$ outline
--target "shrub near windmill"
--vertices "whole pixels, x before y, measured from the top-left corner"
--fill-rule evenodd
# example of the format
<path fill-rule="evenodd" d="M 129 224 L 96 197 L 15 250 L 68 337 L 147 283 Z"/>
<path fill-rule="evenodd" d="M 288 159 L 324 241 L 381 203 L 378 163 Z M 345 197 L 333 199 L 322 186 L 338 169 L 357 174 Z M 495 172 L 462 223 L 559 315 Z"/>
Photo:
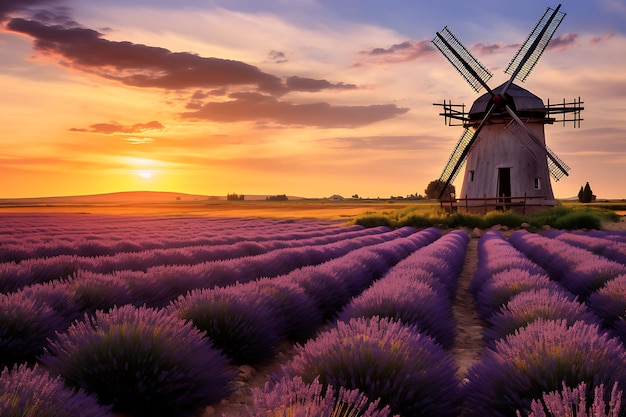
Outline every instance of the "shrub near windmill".
<path fill-rule="evenodd" d="M 546 146 L 544 125 L 557 121 L 553 115 L 560 114 L 559 122 L 573 122 L 575 128 L 580 125 L 580 113 L 582 109 L 580 98 L 571 102 L 545 105 L 541 99 L 527 90 L 513 83 L 515 79 L 524 82 L 542 54 L 564 17 L 559 5 L 556 9 L 547 9 L 509 64 L 505 71 L 510 77 L 506 82 L 493 89 L 486 82 L 493 76 L 458 40 L 446 26 L 432 41 L 477 93 L 483 88 L 488 92 L 476 100 L 467 114 L 464 106 L 445 101 L 441 104 L 446 124 L 453 126 L 462 125 L 465 129 L 441 174 L 440 180 L 444 185 L 439 200 L 449 184 L 453 182 L 463 164 L 467 163 L 458 206 L 470 211 L 524 207 L 525 211 L 528 205 L 540 208 L 556 205 L 550 181 L 550 175 L 557 181 L 569 172 L 569 167 Z"/>

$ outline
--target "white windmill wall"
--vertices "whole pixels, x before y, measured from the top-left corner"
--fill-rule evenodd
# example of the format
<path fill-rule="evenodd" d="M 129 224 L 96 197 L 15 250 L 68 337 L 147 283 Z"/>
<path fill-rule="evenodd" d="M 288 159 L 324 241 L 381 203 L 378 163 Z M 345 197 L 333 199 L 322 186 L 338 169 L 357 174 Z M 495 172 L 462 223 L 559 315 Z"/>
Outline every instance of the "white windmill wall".
<path fill-rule="evenodd" d="M 480 134 L 480 138 L 467 158 L 464 178 L 461 193 L 457 198 L 494 198 L 498 196 L 498 176 L 499 168 L 510 168 L 511 197 L 531 196 L 536 197 L 545 196 L 544 200 L 531 200 L 532 204 L 555 205 L 546 156 L 529 152 L 520 139 L 504 128 L 508 120 L 494 119 L 492 124 L 485 125 Z M 541 142 L 545 145 L 544 123 L 525 122 L 527 126 Z M 482 202 L 468 202 L 470 205 L 480 205 Z"/>

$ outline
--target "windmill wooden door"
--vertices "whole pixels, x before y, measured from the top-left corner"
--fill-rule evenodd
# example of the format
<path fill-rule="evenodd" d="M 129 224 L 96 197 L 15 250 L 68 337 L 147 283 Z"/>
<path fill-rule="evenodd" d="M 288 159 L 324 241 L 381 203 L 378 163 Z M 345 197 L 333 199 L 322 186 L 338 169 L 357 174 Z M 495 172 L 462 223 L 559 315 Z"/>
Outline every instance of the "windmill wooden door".
<path fill-rule="evenodd" d="M 511 184 L 510 167 L 502 167 L 498 169 L 498 182 L 497 186 L 499 203 L 505 205 L 511 203 Z M 507 208 L 505 206 L 499 208 Z"/>

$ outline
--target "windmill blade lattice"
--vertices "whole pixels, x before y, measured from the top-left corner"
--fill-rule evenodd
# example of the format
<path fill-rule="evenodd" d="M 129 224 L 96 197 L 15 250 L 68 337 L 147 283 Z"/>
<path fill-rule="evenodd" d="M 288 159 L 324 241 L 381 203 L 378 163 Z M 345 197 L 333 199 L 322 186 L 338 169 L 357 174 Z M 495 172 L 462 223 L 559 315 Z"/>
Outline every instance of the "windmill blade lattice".
<path fill-rule="evenodd" d="M 448 184 L 454 181 L 464 162 L 467 154 L 463 155 L 464 151 L 469 148 L 473 138 L 476 135 L 469 129 L 465 129 L 441 174 L 439 181 L 445 184 L 441 192 L 443 193 Z"/>
<path fill-rule="evenodd" d="M 487 70 L 485 66 L 466 49 L 447 27 L 444 27 L 441 32 L 437 32 L 436 36 L 432 41 L 433 43 L 456 69 L 476 92 L 479 92 L 482 86 L 489 89 L 486 83 L 492 76 L 493 74 Z"/>
<path fill-rule="evenodd" d="M 507 67 L 504 72 L 524 82 L 532 70 L 543 53 L 549 42 L 562 21 L 566 14 L 559 11 L 560 5 L 555 9 L 548 8 L 529 35 Z"/>
<path fill-rule="evenodd" d="M 532 154 L 537 155 L 545 155 L 548 159 L 548 168 L 552 177 L 557 181 L 561 179 L 563 176 L 567 176 L 570 169 L 570 167 L 553 152 L 548 146 L 541 143 L 537 138 L 533 136 L 527 128 L 517 120 L 513 119 L 506 127 L 506 129 L 517 137 Z"/>

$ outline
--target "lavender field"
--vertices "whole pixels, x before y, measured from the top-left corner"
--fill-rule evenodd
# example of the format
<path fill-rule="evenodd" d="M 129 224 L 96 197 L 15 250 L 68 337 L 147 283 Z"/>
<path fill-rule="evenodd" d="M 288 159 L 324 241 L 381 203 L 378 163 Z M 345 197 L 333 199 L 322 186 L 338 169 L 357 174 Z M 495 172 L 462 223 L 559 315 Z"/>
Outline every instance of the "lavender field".
<path fill-rule="evenodd" d="M 582 232 L 551 230 L 541 233 L 488 231 L 473 239 L 465 230 L 454 230 L 345 226 L 335 221 L 281 219 L 14 213 L 0 216 L 0 416 L 229 416 L 472 416 L 613 416 L 626 416 L 626 233 L 618 231 Z M 466 336 L 458 306 L 464 302 L 476 317 L 481 340 L 476 360 L 462 367 L 457 348 Z M 223 407 L 230 397 L 247 391 L 249 400 L 245 407 Z M 241 376 L 266 369 L 259 385 Z"/>

